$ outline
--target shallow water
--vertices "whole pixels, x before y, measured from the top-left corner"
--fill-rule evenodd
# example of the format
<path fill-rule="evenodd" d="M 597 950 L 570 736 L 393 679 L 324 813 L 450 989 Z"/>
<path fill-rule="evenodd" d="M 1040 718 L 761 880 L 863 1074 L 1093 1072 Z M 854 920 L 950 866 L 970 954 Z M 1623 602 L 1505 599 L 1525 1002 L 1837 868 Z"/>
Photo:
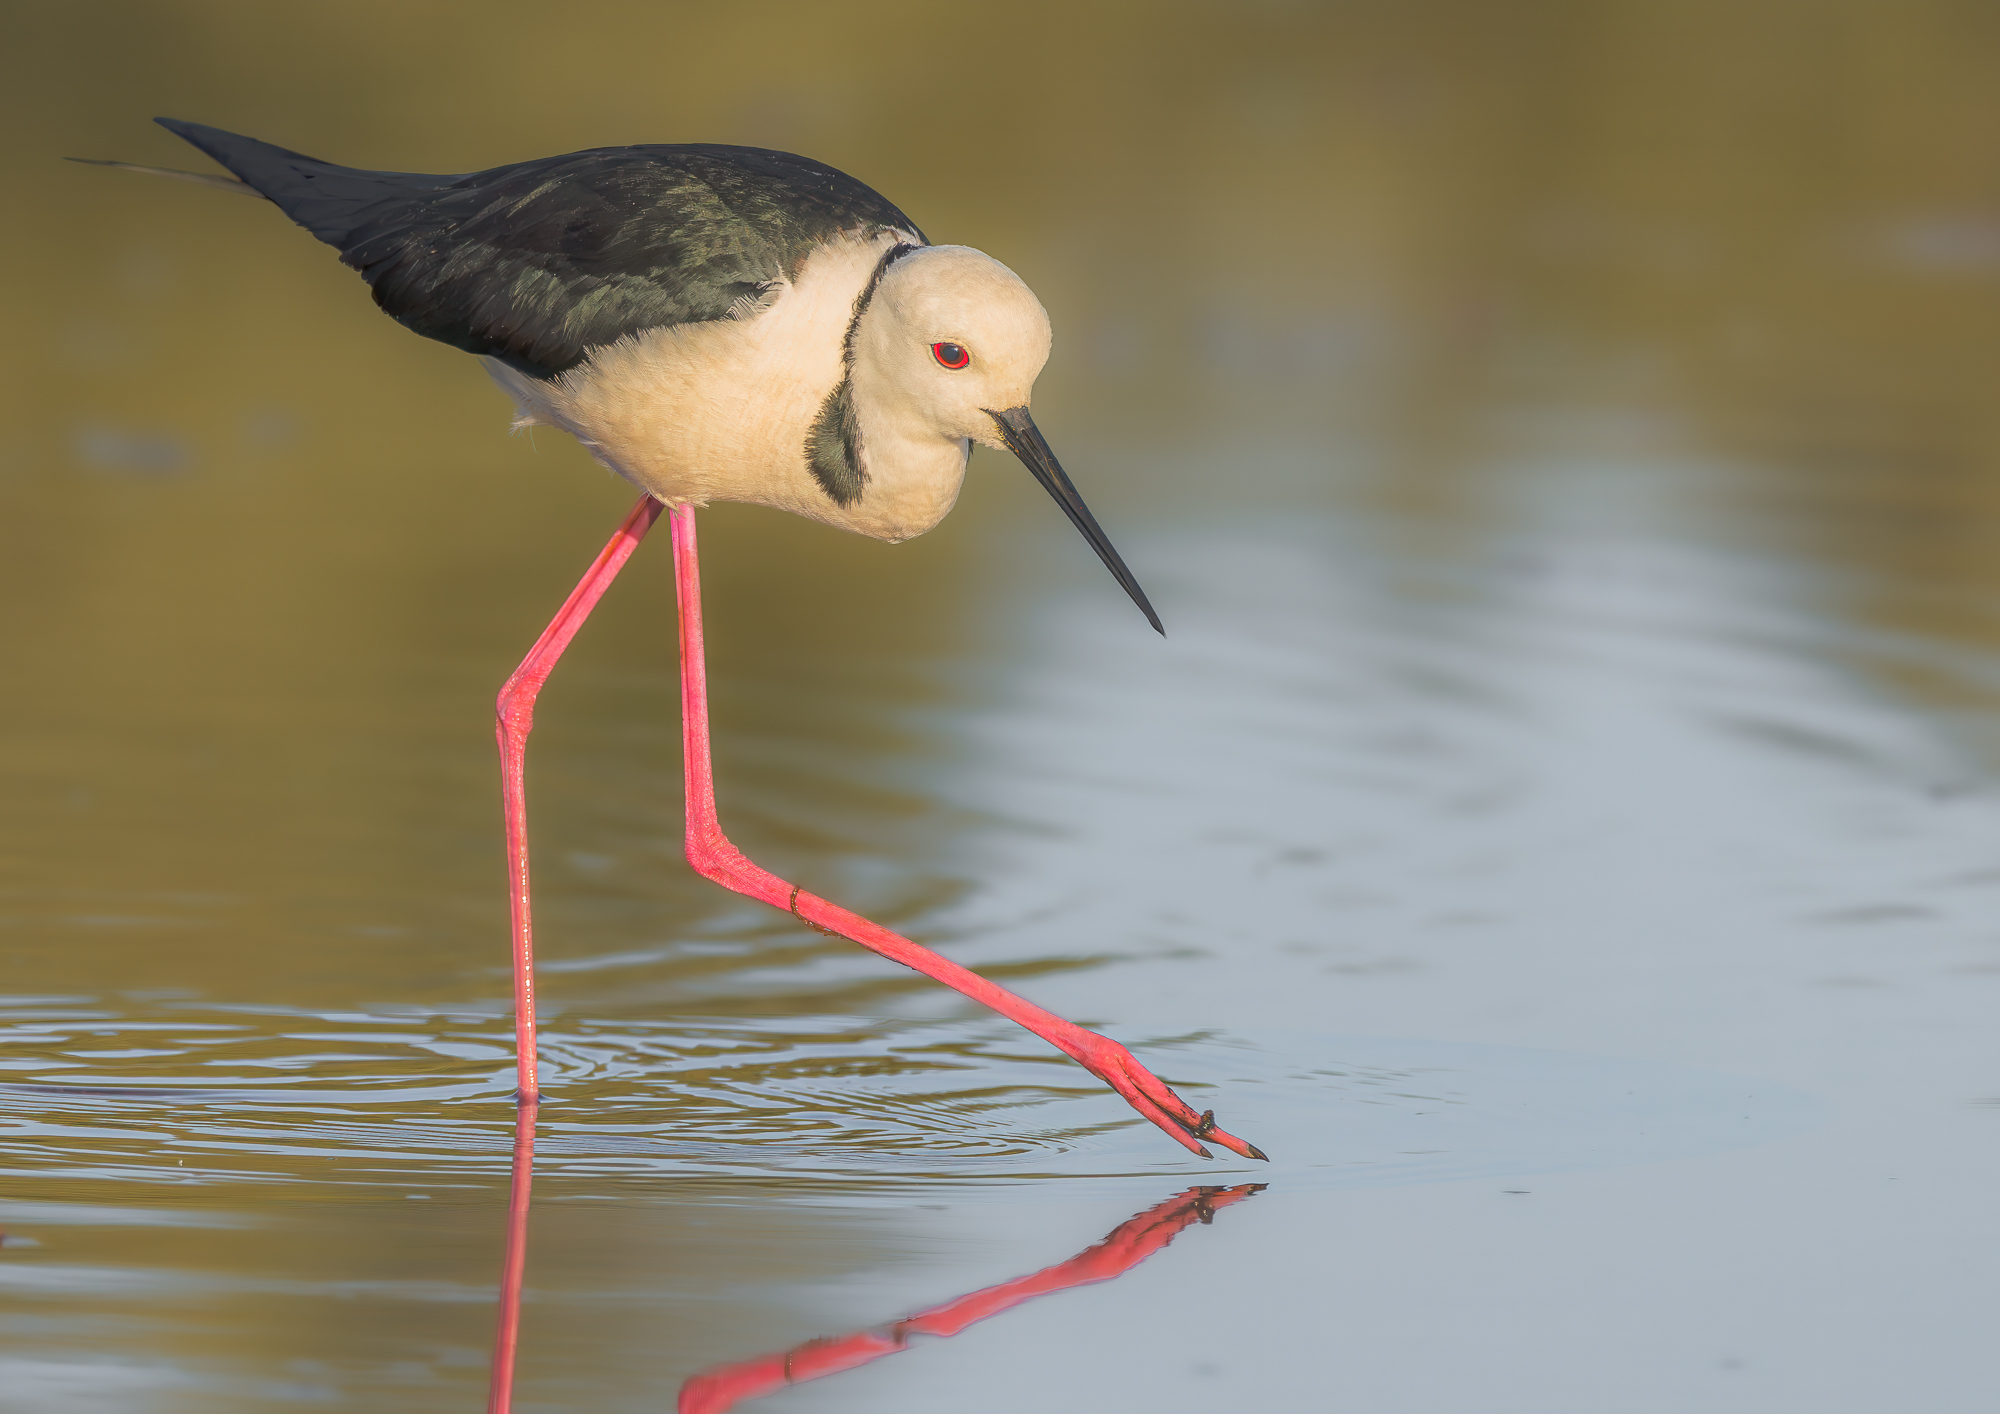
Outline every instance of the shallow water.
<path fill-rule="evenodd" d="M 1018 467 L 981 453 L 960 509 L 934 534 L 893 549 L 744 507 L 701 518 L 723 822 L 750 856 L 1122 1041 L 1273 1161 L 1193 1160 L 1030 1036 L 913 975 L 693 878 L 683 866 L 667 546 L 645 546 L 544 694 L 530 759 L 547 1097 L 537 1116 L 516 1409 L 629 1410 L 741 1395 L 775 1411 L 1068 1409 L 1969 1411 L 1990 1408 L 2000 903 L 2000 479 L 1992 27 L 1948 6 L 1829 20 L 1810 45 L 1775 4 L 1678 19 L 1526 9 L 1245 6 L 1137 26 L 1116 6 L 1021 12 L 1034 54 L 1001 62 L 973 17 L 881 14 L 863 45 L 834 12 L 614 13 L 630 53 L 517 24 L 465 36 L 365 3 L 342 16 L 80 5 L 29 19 L 5 175 L 49 219 L 0 231 L 16 271 L 0 479 L 0 1410 L 464 1409 L 484 1398 L 516 1143 L 491 694 L 630 500 L 569 445 L 503 436 L 504 406 L 460 356 L 402 335 L 313 242 L 244 202 L 53 162 L 63 151 L 187 163 L 143 118 L 165 110 L 373 166 L 462 167 L 599 142 L 704 136 L 805 149 L 875 180 L 942 238 L 983 242 L 1031 279 L 1059 329 L 1037 416 L 1169 625 L 1156 639 Z M 1014 113 L 1025 74 L 1045 99 L 1017 123 L 909 124 L 894 81 L 913 69 L 959 72 L 967 110 Z M 465 59 L 419 84 L 369 30 L 394 16 L 408 42 Z M 647 54 L 756 53 L 660 93 Z M 553 106 L 486 102 L 491 73 L 548 86 Z M 871 80 L 827 82 L 826 54 Z"/>
<path fill-rule="evenodd" d="M 670 1018 L 620 1025 L 579 1020 L 544 1033 L 545 1096 L 537 1134 L 536 1184 L 544 1196 L 759 1204 L 808 1201 L 897 1208 L 925 1198 L 1013 1203 L 1156 1191 L 1163 1173 L 1205 1183 L 1261 1183 L 1287 1192 L 1568 1170 L 1640 1162 L 1766 1142 L 1810 1127 L 1820 1110 L 1807 1096 L 1773 1084 L 1644 1062 L 1472 1044 L 1283 1032 L 1254 1037 L 1204 1033 L 1134 1041 L 1137 1054 L 1191 1096 L 1230 1103 L 1233 1124 L 1290 1138 L 1273 1161 L 1167 1159 L 1117 1100 L 1002 1022 L 739 1023 Z M 0 1091 L 34 1112 L 11 1132 L 12 1177 L 34 1185 L 169 1184 L 204 1190 L 209 1202 L 255 1204 L 259 1187 L 308 1183 L 352 1189 L 352 1197 L 478 1198 L 510 1165 L 494 1106 L 512 1094 L 512 1047 L 480 1031 L 413 1029 L 437 1018 L 335 1016 L 275 1035 L 216 1020 L 128 1021 L 121 1031 L 90 1017 L 43 1011 L 7 1035 L 16 1081 Z M 176 1074 L 142 1074 L 125 1060 L 168 1057 Z"/>

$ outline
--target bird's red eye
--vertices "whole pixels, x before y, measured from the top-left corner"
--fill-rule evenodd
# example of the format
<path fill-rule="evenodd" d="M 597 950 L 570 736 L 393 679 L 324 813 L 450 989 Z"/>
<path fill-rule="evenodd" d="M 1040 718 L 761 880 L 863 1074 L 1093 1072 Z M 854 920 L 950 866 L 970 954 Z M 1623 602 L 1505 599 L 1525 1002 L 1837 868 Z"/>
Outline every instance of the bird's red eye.
<path fill-rule="evenodd" d="M 931 346 L 934 356 L 943 367 L 953 370 L 961 370 L 968 366 L 970 361 L 969 351 L 962 346 L 951 342 L 938 342 Z"/>

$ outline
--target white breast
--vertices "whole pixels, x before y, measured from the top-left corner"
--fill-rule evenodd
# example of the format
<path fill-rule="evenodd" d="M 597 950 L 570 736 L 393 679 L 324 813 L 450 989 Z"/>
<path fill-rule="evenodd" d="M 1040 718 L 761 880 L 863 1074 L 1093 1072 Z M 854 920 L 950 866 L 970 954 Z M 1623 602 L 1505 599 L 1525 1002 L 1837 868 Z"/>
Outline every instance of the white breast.
<path fill-rule="evenodd" d="M 731 500 L 767 505 L 888 540 L 902 539 L 931 527 L 955 500 L 966 451 L 958 444 L 922 449 L 921 465 L 909 464 L 886 444 L 880 457 L 862 453 L 870 484 L 857 504 L 836 506 L 810 474 L 805 453 L 807 435 L 822 403 L 844 376 L 842 348 L 857 300 L 887 250 L 906 237 L 887 233 L 870 240 L 848 237 L 822 247 L 804 261 L 796 278 L 746 317 L 648 330 L 594 350 L 585 362 L 553 381 L 534 379 L 490 358 L 481 361 L 517 407 L 516 427 L 547 424 L 570 432 L 604 465 L 669 504 Z"/>

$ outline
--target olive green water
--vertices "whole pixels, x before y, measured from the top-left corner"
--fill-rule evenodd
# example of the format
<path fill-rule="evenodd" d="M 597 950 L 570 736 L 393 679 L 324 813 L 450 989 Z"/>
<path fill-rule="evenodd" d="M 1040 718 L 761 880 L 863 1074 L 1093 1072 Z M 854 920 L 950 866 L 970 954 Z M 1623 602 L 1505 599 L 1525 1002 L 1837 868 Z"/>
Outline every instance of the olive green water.
<path fill-rule="evenodd" d="M 561 436 L 508 437 L 505 402 L 467 357 L 399 331 L 323 246 L 251 201 L 56 160 L 67 154 L 203 166 L 147 118 L 167 112 L 360 166 L 451 171 L 618 141 L 733 140 L 805 151 L 877 185 L 939 239 L 982 246 L 1029 280 L 1058 330 L 1036 416 L 1169 624 L 1157 640 L 1018 465 L 981 452 L 955 515 L 896 548 L 744 507 L 701 518 L 723 819 L 751 857 L 1123 1040 L 1275 1156 L 1270 1169 L 1188 1160 L 1034 1040 L 919 979 L 694 879 L 680 862 L 678 728 L 666 545 L 645 547 L 545 692 L 530 762 L 547 1067 L 516 1408 L 665 1409 L 695 1371 L 895 1319 L 1066 1258 L 1190 1184 L 1270 1183 L 1131 1272 L 768 1399 L 772 1410 L 1839 1411 L 1990 1408 L 2000 957 L 2000 20 L 1975 5 L 1748 4 L 845 6 L 17 5 L 0 58 L 6 296 L 0 478 L 0 1410 L 477 1409 L 484 1398 L 514 1118 L 492 694 L 632 498 Z"/>

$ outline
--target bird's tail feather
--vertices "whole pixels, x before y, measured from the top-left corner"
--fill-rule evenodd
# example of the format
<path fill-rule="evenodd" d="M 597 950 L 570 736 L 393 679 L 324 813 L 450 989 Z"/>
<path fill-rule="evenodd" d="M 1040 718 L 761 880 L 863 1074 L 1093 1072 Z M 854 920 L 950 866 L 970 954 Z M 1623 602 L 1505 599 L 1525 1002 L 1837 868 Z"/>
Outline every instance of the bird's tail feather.
<path fill-rule="evenodd" d="M 191 182 L 260 199 L 264 194 L 239 178 L 228 175 L 199 173 L 111 160 L 70 157 L 65 160 L 91 165 L 97 165 Z"/>
<path fill-rule="evenodd" d="M 261 141 L 200 124 L 162 117 L 154 121 L 208 154 L 244 184 L 277 204 L 289 217 L 327 243 L 344 250 L 357 226 L 371 214 L 458 180 L 458 176 L 361 170 L 329 163 Z"/>

